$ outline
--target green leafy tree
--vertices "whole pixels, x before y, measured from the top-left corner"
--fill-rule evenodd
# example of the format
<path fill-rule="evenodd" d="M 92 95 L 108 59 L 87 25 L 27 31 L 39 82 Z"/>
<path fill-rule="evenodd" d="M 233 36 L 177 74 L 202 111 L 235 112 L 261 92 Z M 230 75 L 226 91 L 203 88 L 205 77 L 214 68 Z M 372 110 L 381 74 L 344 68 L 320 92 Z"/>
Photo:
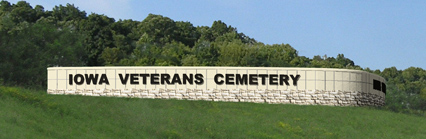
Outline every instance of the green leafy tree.
<path fill-rule="evenodd" d="M 245 62 L 244 63 L 243 59 L 245 56 L 247 50 L 243 43 L 239 40 L 233 40 L 235 41 L 225 43 L 220 46 L 219 47 L 219 51 L 220 55 L 218 58 L 218 63 L 215 63 L 219 66 L 243 66 Z"/>
<path fill-rule="evenodd" d="M 139 25 L 139 33 L 143 39 L 140 40 L 143 41 L 138 43 L 155 43 L 162 44 L 171 43 L 172 41 L 177 39 L 175 34 L 175 30 L 177 30 L 176 23 L 171 19 L 167 17 L 164 17 L 160 15 L 149 14 Z"/>
<path fill-rule="evenodd" d="M 219 55 L 219 48 L 216 46 L 211 44 L 211 42 L 205 41 L 204 40 L 202 41 L 197 42 L 193 48 L 192 52 L 194 53 L 196 60 L 200 61 L 198 63 L 203 66 L 213 66 L 217 63 Z M 185 64 L 188 66 L 190 65 Z M 197 63 L 196 62 L 192 62 L 195 63 Z"/>
<path fill-rule="evenodd" d="M 120 49 L 115 47 L 116 48 L 105 48 L 102 53 L 100 57 L 101 57 L 102 61 L 104 61 L 104 65 L 118 65 L 119 61 L 124 58 L 125 52 L 121 51 Z"/>
<path fill-rule="evenodd" d="M 57 6 L 55 6 L 51 12 L 51 16 L 55 18 L 55 20 L 60 21 L 71 21 L 73 20 L 78 21 L 83 19 L 87 19 L 86 12 L 84 11 L 80 11 L 77 7 L 72 4 L 66 4 L 66 6 L 61 5 Z"/>
<path fill-rule="evenodd" d="M 80 34 L 71 32 L 68 29 L 58 30 L 54 25 L 39 23 L 34 24 L 21 24 L 20 30 L 9 31 L 7 36 L 1 36 L 1 48 L 5 51 L 0 62 L 0 67 L 1 71 L 0 75 L 3 80 L 9 84 L 28 86 L 46 87 L 46 71 L 47 67 L 66 66 L 84 66 L 82 56 L 82 46 Z"/>
<path fill-rule="evenodd" d="M 104 63 L 100 57 L 101 54 L 105 48 L 111 47 L 115 47 L 113 41 L 113 34 L 111 29 L 111 25 L 114 21 L 115 20 L 104 15 L 92 14 L 90 15 L 89 15 L 87 20 L 82 20 L 81 27 L 82 32 L 85 34 L 85 38 L 84 43 L 86 47 L 85 48 L 85 49 L 87 53 L 88 60 L 87 61 L 87 65 L 92 66 L 98 66 L 103 64 L 101 63 Z"/>
<path fill-rule="evenodd" d="M 10 16 L 11 16 L 13 21 L 16 23 L 25 22 L 23 21 L 30 22 L 34 22 L 38 19 L 36 11 L 34 10 L 30 4 L 24 1 L 20 1 L 15 4 L 11 6 L 13 7 L 12 10 L 10 12 Z"/>
<path fill-rule="evenodd" d="M 192 48 L 195 44 L 195 42 L 199 39 L 200 35 L 197 31 L 197 28 L 193 26 L 190 22 L 186 22 L 178 21 L 179 22 L 175 22 L 176 26 L 176 29 L 174 34 L 176 34 L 176 41 L 183 43 L 183 44 Z"/>

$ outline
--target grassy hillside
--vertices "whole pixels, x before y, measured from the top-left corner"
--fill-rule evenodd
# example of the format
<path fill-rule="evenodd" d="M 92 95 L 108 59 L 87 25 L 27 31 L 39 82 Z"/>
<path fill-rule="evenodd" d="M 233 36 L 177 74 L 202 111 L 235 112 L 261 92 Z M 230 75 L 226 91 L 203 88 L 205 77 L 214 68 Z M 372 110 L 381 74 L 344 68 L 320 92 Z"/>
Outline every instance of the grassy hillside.
<path fill-rule="evenodd" d="M 281 138 L 285 137 L 290 138 L 385 138 L 426 138 L 426 121 L 425 117 L 401 114 L 371 108 L 361 107 L 300 106 L 296 105 L 268 104 L 218 102 L 197 101 L 161 100 L 145 99 L 94 97 L 53 95 L 47 95 L 45 91 L 36 91 L 10 87 L 0 87 L 0 138 L 42 138 L 46 137 L 55 138 L 140 138 L 154 137 L 159 138 Z"/>

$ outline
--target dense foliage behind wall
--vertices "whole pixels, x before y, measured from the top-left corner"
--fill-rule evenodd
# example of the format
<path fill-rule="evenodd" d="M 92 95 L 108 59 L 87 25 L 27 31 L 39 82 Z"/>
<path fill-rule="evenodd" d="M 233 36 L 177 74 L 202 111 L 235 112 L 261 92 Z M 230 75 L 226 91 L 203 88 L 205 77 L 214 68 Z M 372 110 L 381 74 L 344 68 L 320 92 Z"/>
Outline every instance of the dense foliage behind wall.
<path fill-rule="evenodd" d="M 356 69 L 369 71 L 383 76 L 388 82 L 388 93 L 386 97 L 386 109 L 408 112 L 424 112 L 426 108 L 426 70 L 419 68 L 410 68 L 403 70 L 399 70 L 394 67 L 387 68 L 382 71 L 378 70 L 363 69 L 341 53 L 335 57 L 315 56 L 312 59 L 304 56 L 299 56 L 297 50 L 288 44 L 264 44 L 237 31 L 235 27 L 230 26 L 221 21 L 214 21 L 211 27 L 205 26 L 195 26 L 189 22 L 178 21 L 159 15 L 149 14 L 143 21 L 123 20 L 116 21 L 108 16 L 93 13 L 89 15 L 70 4 L 57 6 L 50 10 L 46 10 L 40 5 L 33 7 L 28 3 L 24 1 L 12 4 L 6 1 L 0 1 L 0 80 L 1 84 L 41 88 L 46 88 L 46 68 L 58 66 L 108 66 L 112 65 L 123 66 L 240 66 L 273 67 L 311 67 Z"/>

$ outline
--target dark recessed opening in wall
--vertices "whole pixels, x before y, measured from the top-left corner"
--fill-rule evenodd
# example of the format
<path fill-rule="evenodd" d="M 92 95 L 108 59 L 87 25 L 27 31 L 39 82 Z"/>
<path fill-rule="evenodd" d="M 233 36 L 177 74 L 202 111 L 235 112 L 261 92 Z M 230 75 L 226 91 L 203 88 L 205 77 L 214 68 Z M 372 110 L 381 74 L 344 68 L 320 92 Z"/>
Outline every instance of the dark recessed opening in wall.
<path fill-rule="evenodd" d="M 384 83 L 383 82 L 381 88 L 382 86 L 382 92 L 386 94 L 386 84 Z"/>
<path fill-rule="evenodd" d="M 382 87 L 381 86 L 381 82 L 377 80 L 373 80 L 373 89 L 380 91 L 381 91 Z"/>

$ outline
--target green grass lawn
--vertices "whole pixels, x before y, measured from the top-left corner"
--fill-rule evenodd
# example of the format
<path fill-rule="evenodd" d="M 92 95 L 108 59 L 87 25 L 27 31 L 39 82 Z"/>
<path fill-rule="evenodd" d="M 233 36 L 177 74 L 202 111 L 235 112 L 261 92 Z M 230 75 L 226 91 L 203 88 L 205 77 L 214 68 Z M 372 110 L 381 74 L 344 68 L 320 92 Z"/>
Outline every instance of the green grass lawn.
<path fill-rule="evenodd" d="M 175 100 L 99 97 L 56 95 L 47 95 L 45 90 L 37 91 L 13 87 L 0 87 L 0 138 L 110 138 L 426 138 L 426 118 L 424 117 L 396 113 L 364 107 L 303 106 L 295 105 L 219 102 Z"/>

